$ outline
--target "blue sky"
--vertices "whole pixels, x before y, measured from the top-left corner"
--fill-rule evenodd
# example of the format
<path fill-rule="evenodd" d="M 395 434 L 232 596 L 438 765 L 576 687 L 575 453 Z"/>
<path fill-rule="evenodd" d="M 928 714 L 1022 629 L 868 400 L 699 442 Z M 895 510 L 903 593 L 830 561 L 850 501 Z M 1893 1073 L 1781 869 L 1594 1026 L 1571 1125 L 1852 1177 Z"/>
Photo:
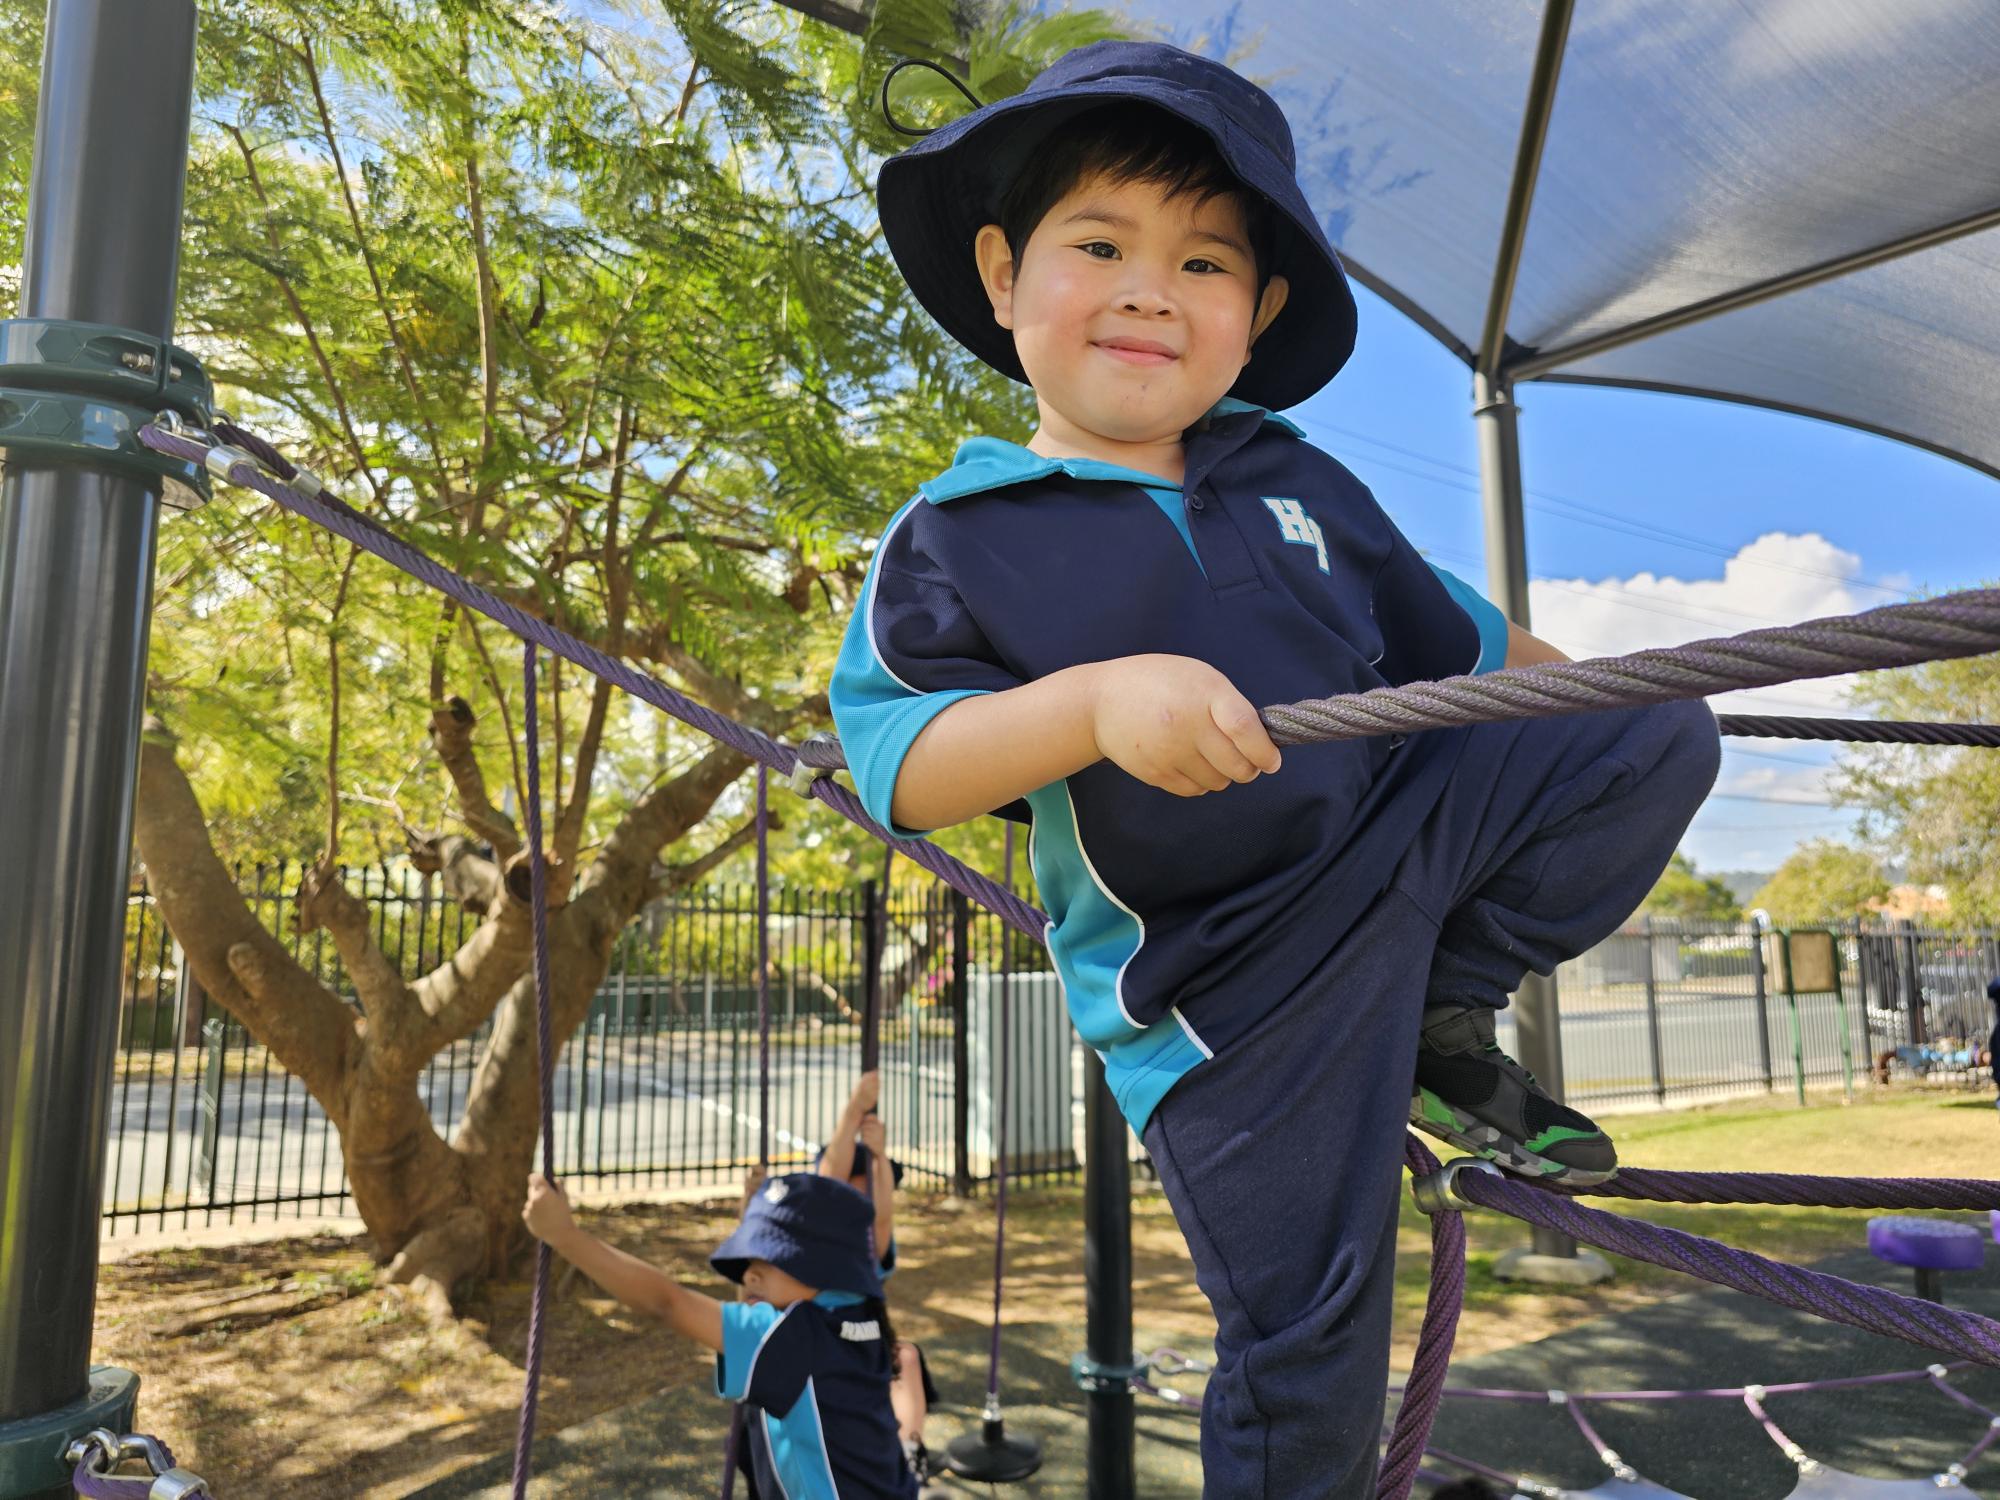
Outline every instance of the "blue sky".
<path fill-rule="evenodd" d="M 1531 384 L 1519 389 L 1535 629 L 1576 656 L 1666 644 L 1895 601 L 1911 590 L 1964 588 L 2000 578 L 2000 483 L 1934 455 L 1837 425 L 1721 402 L 1619 390 Z M 1358 287 L 1362 330 L 1355 357 L 1333 384 L 1290 414 L 1368 482 L 1404 531 L 1437 562 L 1484 589 L 1483 547 L 1467 369 L 1418 327 Z M 1682 846 L 1705 869 L 1770 869 L 1803 839 L 1848 832 L 1853 815 L 1830 806 L 1821 780 L 1836 751 L 1790 742 L 1730 739 L 1718 788 Z M 1837 684 L 1799 685 L 1733 698 L 1729 706 L 1778 713 L 1840 713 Z"/>

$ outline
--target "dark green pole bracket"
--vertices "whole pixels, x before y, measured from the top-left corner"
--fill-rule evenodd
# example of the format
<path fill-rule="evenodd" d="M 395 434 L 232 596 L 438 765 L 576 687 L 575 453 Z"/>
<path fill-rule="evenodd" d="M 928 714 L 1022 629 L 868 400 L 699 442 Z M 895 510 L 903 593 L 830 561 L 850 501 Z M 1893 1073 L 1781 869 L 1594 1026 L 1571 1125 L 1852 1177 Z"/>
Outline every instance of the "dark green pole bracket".
<path fill-rule="evenodd" d="M 71 1443 L 86 1432 L 100 1428 L 124 1435 L 134 1424 L 139 1380 L 132 1372 L 108 1366 L 92 1366 L 86 1394 L 60 1409 L 0 1424 L 0 1496 L 38 1496 L 70 1493 L 72 1470 L 66 1456 Z"/>
<path fill-rule="evenodd" d="M 26 318 L 0 321 L 0 458 L 21 462 L 85 464 L 155 483 L 164 479 L 162 502 L 175 509 L 190 509 L 210 499 L 210 478 L 200 466 L 148 450 L 138 439 L 140 429 L 167 414 L 201 430 L 210 422 L 213 392 L 207 375 L 191 352 L 124 328 L 65 320 Z"/>

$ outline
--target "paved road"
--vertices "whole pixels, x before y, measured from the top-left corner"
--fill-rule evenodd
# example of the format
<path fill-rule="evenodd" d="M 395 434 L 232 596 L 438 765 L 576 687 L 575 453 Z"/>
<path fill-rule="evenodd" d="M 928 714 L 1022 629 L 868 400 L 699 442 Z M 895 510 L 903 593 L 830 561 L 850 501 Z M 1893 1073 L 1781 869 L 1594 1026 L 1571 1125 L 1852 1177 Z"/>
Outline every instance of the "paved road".
<path fill-rule="evenodd" d="M 734 1045 L 715 1034 L 667 1034 L 625 1040 L 597 1038 L 566 1048 L 555 1079 L 556 1153 L 559 1166 L 622 1169 L 635 1175 L 707 1163 L 713 1181 L 734 1180 L 734 1163 L 756 1158 L 761 1122 L 754 1037 Z M 207 1206 L 323 1194 L 329 1205 L 342 1195 L 342 1160 L 337 1137 L 299 1083 L 273 1070 L 224 1079 L 216 1128 L 212 1183 L 195 1172 L 201 1135 L 195 1053 L 187 1053 L 179 1079 L 136 1077 L 114 1095 L 105 1186 L 106 1209 L 189 1203 L 206 1219 Z M 1755 1003 L 1747 997 L 1675 997 L 1662 1001 L 1658 1021 L 1662 1074 L 1676 1098 L 1698 1089 L 1724 1093 L 1762 1088 L 1765 1068 L 1755 1043 Z M 1563 1017 L 1566 1084 L 1573 1100 L 1645 1102 L 1655 1097 L 1650 1023 L 1644 1005 L 1574 1010 Z M 944 1173 L 951 1169 L 952 1096 L 950 1043 L 927 1037 L 915 1058 L 896 1044 L 884 1048 L 885 1114 L 899 1156 Z M 854 1064 L 849 1047 L 781 1044 L 773 1047 L 770 1084 L 773 1152 L 780 1156 L 813 1150 L 838 1110 Z M 1047 1077 L 1064 1046 L 1051 1032 L 1016 1095 L 1015 1142 L 1046 1162 L 1080 1146 L 1081 1054 L 1071 1049 L 1067 1080 Z M 1829 998 L 1801 1001 L 1801 1043 L 1808 1078 L 1839 1079 L 1842 1068 L 1839 1020 Z M 470 1052 L 461 1066 L 425 1075 L 429 1108 L 441 1130 L 450 1130 L 463 1106 Z M 1771 1065 L 1777 1088 L 1788 1088 L 1793 1067 L 1790 1023 L 1781 999 L 1769 1005 Z M 977 1088 L 970 1117 L 974 1172 L 984 1175 L 990 1148 L 988 1102 Z M 1857 1023 L 1854 1045 L 1857 1074 L 1867 1068 Z M 1512 1046 L 1513 1020 L 1503 1014 L 1500 1043 Z M 986 1075 L 985 1050 L 975 1048 L 974 1078 Z"/>

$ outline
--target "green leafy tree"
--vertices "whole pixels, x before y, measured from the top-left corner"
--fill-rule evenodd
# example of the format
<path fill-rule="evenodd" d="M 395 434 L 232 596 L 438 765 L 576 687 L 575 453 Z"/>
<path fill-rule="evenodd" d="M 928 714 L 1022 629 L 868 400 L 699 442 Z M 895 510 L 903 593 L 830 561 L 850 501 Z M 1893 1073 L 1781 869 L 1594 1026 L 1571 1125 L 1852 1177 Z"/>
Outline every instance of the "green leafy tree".
<path fill-rule="evenodd" d="M 1685 853 L 1676 851 L 1641 907 L 1642 912 L 1649 915 L 1690 920 L 1730 921 L 1742 917 L 1741 908 L 1724 882 L 1715 877 L 1701 874 Z"/>
<path fill-rule="evenodd" d="M 1022 429 L 1025 394 L 969 361 L 915 309 L 879 240 L 869 193 L 880 152 L 901 145 L 880 122 L 872 93 L 895 53 L 944 57 L 992 98 L 1101 25 L 893 0 L 856 37 L 771 5 L 705 0 L 570 9 L 518 0 L 224 1 L 204 9 L 177 336 L 203 357 L 231 410 L 333 481 L 350 502 L 506 599 L 768 733 L 794 735 L 825 724 L 824 682 L 879 524 L 969 431 Z M 338 540 L 235 491 L 163 531 L 136 837 L 154 892 L 197 977 L 312 1093 L 340 1132 L 356 1203 L 393 1275 L 444 1301 L 456 1279 L 493 1272 L 518 1244 L 517 1209 L 535 1135 L 535 1049 L 520 809 L 532 794 L 549 810 L 556 1034 L 574 1029 L 633 913 L 743 848 L 749 803 L 742 756 L 658 719 L 568 668 L 544 668 L 542 787 L 524 785 L 518 643 Z M 404 973 L 341 878 L 344 861 L 408 858 L 480 919 L 464 945 L 427 973 Z M 296 962 L 239 897 L 227 860 L 290 852 L 313 862 L 295 900 L 300 928 L 331 938 L 360 1011 Z M 0 218 L 0 266 L 18 259 L 40 34 L 26 17 L 0 40 L 0 158 L 12 189 Z M 491 1022 L 474 1086 L 449 1137 L 433 1125 L 416 1083 L 433 1054 Z M 858 838 L 798 815 L 816 859 L 873 868 Z M 943 115 L 952 94 L 914 79 L 908 113 Z"/>
<path fill-rule="evenodd" d="M 2000 752 L 1980 748 L 1870 747 L 1843 755 L 1838 792 L 1864 809 L 1863 832 L 1900 856 L 1913 883 L 1943 886 L 1958 920 L 1979 924 L 2000 923 Z M 1854 694 L 1856 702 L 1883 718 L 2000 723 L 2000 658 L 1990 655 L 1874 674 L 1861 678 Z"/>
<path fill-rule="evenodd" d="M 1751 900 L 1751 907 L 1764 909 L 1778 926 L 1795 925 L 1846 919 L 1867 914 L 1873 904 L 1888 894 L 1892 885 L 1880 861 L 1869 852 L 1830 838 L 1805 842 L 1786 859 Z"/>

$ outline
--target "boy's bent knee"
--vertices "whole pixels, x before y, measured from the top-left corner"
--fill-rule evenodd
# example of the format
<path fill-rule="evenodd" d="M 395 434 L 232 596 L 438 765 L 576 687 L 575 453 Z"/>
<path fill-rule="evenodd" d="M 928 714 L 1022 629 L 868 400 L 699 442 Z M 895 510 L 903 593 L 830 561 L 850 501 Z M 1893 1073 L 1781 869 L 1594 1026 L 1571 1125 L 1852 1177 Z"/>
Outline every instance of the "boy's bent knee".
<path fill-rule="evenodd" d="M 1656 768 L 1671 771 L 1677 781 L 1704 797 L 1712 786 L 1720 768 L 1720 737 L 1716 719 L 1705 701 L 1697 699 L 1658 704 L 1643 710 L 1644 731 L 1657 747 Z"/>

